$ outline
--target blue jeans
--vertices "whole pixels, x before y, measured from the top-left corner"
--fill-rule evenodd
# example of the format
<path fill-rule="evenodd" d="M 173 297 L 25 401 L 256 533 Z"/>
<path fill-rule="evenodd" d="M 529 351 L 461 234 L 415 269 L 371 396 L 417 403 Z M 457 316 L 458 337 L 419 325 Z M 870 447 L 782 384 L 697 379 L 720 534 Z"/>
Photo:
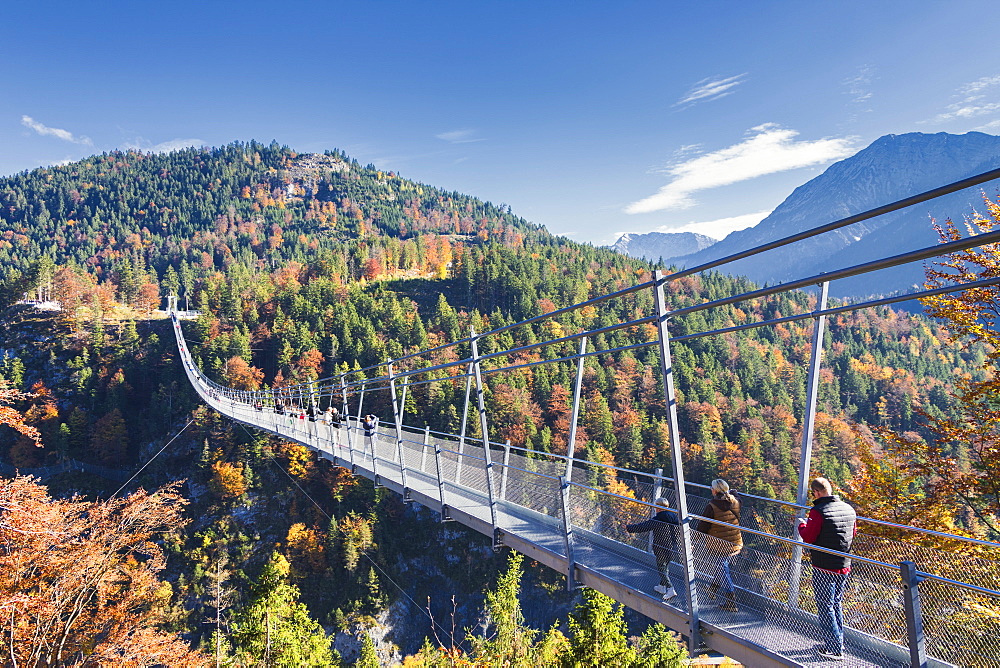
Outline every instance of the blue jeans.
<path fill-rule="evenodd" d="M 713 584 L 716 584 L 723 593 L 729 593 L 734 591 L 735 589 L 731 576 L 730 565 L 730 561 L 733 555 L 721 554 L 717 552 L 710 552 L 711 562 L 714 566 L 713 570 L 715 574 Z"/>
<path fill-rule="evenodd" d="M 660 585 L 667 589 L 673 588 L 669 578 L 669 569 L 671 562 L 671 555 L 665 554 L 655 554 L 657 566 L 660 577 Z"/>
<path fill-rule="evenodd" d="M 843 622 L 842 603 L 848 580 L 848 574 L 839 574 L 813 567 L 812 575 L 814 594 L 818 612 L 818 617 L 822 628 L 826 651 L 837 654 L 843 653 L 844 626 Z"/>

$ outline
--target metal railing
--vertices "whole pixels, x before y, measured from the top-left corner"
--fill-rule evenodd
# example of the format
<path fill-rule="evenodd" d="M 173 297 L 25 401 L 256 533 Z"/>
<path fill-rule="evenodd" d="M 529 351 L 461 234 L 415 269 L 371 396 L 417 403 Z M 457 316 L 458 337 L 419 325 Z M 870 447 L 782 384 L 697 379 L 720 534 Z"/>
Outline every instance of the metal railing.
<path fill-rule="evenodd" d="M 196 378 L 195 383 L 211 405 L 236 419 L 308 445 L 332 456 L 336 462 L 372 471 L 377 484 L 396 484 L 411 499 L 421 487 L 445 516 L 460 508 L 479 507 L 485 524 L 490 524 L 490 491 L 497 511 L 494 527 L 501 537 L 523 533 L 526 516 L 538 525 L 531 538 L 549 537 L 543 544 L 562 559 L 571 582 L 580 569 L 629 574 L 620 580 L 638 592 L 651 592 L 660 577 L 645 537 L 625 532 L 624 525 L 647 519 L 654 508 L 654 488 L 677 504 L 671 478 L 583 460 L 575 460 L 571 479 L 565 478 L 564 457 L 491 442 L 488 457 L 481 440 L 466 438 L 464 452 L 458 451 L 458 436 L 400 426 L 404 437 L 397 443 L 395 424 L 384 423 L 373 438 L 360 437 L 363 430 L 352 415 L 337 426 L 263 409 L 216 394 L 218 386 Z M 808 577 L 795 600 L 788 598 L 793 546 L 836 553 L 781 536 L 748 503 L 743 510 L 744 549 L 728 563 L 740 612 L 721 614 L 711 598 L 711 584 L 721 573 L 717 539 L 692 530 L 694 583 L 702 629 L 744 627 L 746 645 L 781 649 L 779 637 L 820 641 L 819 626 Z M 845 600 L 846 644 L 854 665 L 906 665 L 911 648 L 907 630 L 916 620 L 907 618 L 902 563 L 888 560 L 912 547 L 898 540 L 864 548 L 859 534 L 850 586 Z M 919 622 L 924 631 L 924 665 L 992 665 L 997 640 L 968 625 L 957 612 L 967 605 L 988 604 L 1000 610 L 1000 591 L 917 569 L 920 590 L 931 593 L 923 597 Z M 708 501 L 703 485 L 689 484 L 688 505 L 697 509 Z M 682 609 L 689 597 L 682 592 L 677 599 L 664 605 Z M 670 577 L 676 584 L 682 579 L 680 563 L 673 563 Z M 718 522 L 693 511 L 690 520 Z M 402 473 L 409 473 L 411 489 L 402 486 Z M 747 501 L 769 498 L 740 495 Z M 561 519 L 564 511 L 569 519 L 565 528 Z M 490 460 L 495 474 L 486 475 Z"/>
<path fill-rule="evenodd" d="M 683 606 L 683 630 L 693 650 L 702 642 L 705 629 L 712 629 L 714 643 L 733 635 L 716 624 L 717 609 L 706 604 L 705 574 L 721 568 L 703 534 L 692 529 L 692 521 L 709 520 L 687 509 L 705 503 L 705 486 L 686 481 L 680 445 L 670 343 L 809 319 L 815 320 L 804 425 L 812 425 L 825 316 L 1000 283 L 1000 277 L 827 308 L 825 287 L 832 281 L 1000 242 L 999 230 L 764 288 L 675 309 L 668 308 L 664 288 L 669 282 L 1000 177 L 998 169 L 670 275 L 655 271 L 651 280 L 489 331 L 332 377 L 259 392 L 236 391 L 213 382 L 192 364 L 178 320 L 173 323 L 190 380 L 212 406 L 229 415 L 329 452 L 353 467 L 400 483 L 404 494 L 428 484 L 443 516 L 461 499 L 471 498 L 487 509 L 496 544 L 499 532 L 516 532 L 527 516 L 562 539 L 551 551 L 565 563 L 571 586 L 577 576 L 598 577 L 601 566 L 586 562 L 590 556 L 611 553 L 652 577 L 648 540 L 626 536 L 612 522 L 647 515 L 655 494 L 670 495 L 680 519 L 676 533 L 683 594 L 674 605 Z M 1000 544 L 859 517 L 861 528 L 852 551 L 856 566 L 845 612 L 854 658 L 875 665 L 988 665 L 1000 652 L 998 637 L 1000 570 L 995 561 L 979 558 L 973 562 L 984 586 L 948 576 L 957 573 L 954 557 L 921 543 L 932 537 L 994 551 Z M 673 475 L 652 474 L 575 457 L 576 438 L 569 437 L 565 456 L 489 441 L 490 419 L 484 404 L 485 377 L 513 373 L 540 365 L 576 362 L 570 434 L 576 433 L 585 358 L 658 346 Z M 746 548 L 730 565 L 738 584 L 740 602 L 773 625 L 802 637 L 815 636 L 816 620 L 803 571 L 803 551 L 820 549 L 794 539 L 796 519 L 808 508 L 803 490 L 810 463 L 811 429 L 804 429 L 798 502 L 741 494 Z M 541 322 L 646 291 L 652 291 L 653 313 L 596 328 L 479 354 L 479 344 L 498 334 L 519 328 L 531 328 Z M 823 289 L 815 310 L 671 337 L 667 328 L 685 315 L 818 285 Z M 464 381 L 465 398 L 459 435 L 411 429 L 402 425 L 407 391 L 421 384 Z M 356 431 L 367 392 L 391 392 L 393 434 L 365 439 Z M 346 425 L 323 438 L 307 419 L 273 413 L 271 409 L 315 413 L 322 404 L 339 406 Z M 592 350 L 586 347 L 596 336 L 653 325 L 656 339 Z M 866 533 L 865 526 L 890 528 L 914 537 L 906 542 Z M 548 347 L 557 351 L 553 357 L 526 361 L 517 357 Z M 459 359 L 441 361 L 435 356 L 457 346 Z M 977 604 L 986 611 L 983 622 L 967 618 Z M 557 352 L 576 340 L 581 344 L 577 353 Z M 474 438 L 469 432 L 468 415 L 475 415 Z M 921 605 L 920 590 L 933 592 Z M 796 661 L 791 649 L 781 660 Z"/>

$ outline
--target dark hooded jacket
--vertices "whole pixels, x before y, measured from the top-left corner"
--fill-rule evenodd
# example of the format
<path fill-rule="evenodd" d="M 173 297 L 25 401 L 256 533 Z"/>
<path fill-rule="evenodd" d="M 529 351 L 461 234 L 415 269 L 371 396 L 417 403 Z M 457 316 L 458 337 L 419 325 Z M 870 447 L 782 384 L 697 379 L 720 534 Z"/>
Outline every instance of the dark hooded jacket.
<path fill-rule="evenodd" d="M 643 522 L 627 525 L 624 529 L 630 533 L 643 533 L 653 531 L 653 551 L 655 556 L 670 558 L 676 551 L 676 542 L 674 527 L 680 526 L 677 514 L 668 510 L 664 510 L 659 512 L 652 518 Z"/>

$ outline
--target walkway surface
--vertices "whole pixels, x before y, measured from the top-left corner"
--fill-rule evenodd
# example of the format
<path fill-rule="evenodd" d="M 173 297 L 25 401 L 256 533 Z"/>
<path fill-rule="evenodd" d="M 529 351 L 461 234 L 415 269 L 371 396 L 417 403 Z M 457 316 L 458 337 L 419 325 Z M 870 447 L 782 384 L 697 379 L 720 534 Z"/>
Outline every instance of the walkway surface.
<path fill-rule="evenodd" d="M 486 469 L 481 444 L 465 443 L 465 450 L 460 457 L 456 440 L 428 434 L 422 431 L 404 427 L 402 451 L 406 480 L 404 491 L 395 426 L 382 424 L 374 437 L 366 438 L 353 417 L 339 427 L 281 414 L 225 398 L 209 387 L 185 354 L 185 365 L 193 385 L 212 408 L 238 421 L 308 446 L 338 465 L 349 468 L 435 510 L 491 536 L 494 532 L 486 483 Z M 859 666 L 888 667 L 909 665 L 906 648 L 858 633 L 848 638 L 845 662 L 831 662 L 815 652 L 821 642 L 814 615 L 801 610 L 791 610 L 746 586 L 738 588 L 739 612 L 722 612 L 709 599 L 710 572 L 699 572 L 697 592 L 704 645 L 749 665 Z M 652 588 L 659 581 L 652 554 L 574 524 L 573 539 L 576 579 L 685 635 L 689 620 L 685 593 L 664 604 Z M 566 539 L 560 516 L 558 479 L 509 466 L 507 481 L 495 471 L 504 465 L 495 462 L 493 481 L 497 526 L 502 542 L 562 572 L 567 572 Z M 501 486 L 507 497 L 517 494 L 530 497 L 529 507 L 501 497 Z M 681 566 L 672 564 L 672 581 L 684 582 Z M 439 460 L 441 467 L 441 486 L 436 471 Z"/>

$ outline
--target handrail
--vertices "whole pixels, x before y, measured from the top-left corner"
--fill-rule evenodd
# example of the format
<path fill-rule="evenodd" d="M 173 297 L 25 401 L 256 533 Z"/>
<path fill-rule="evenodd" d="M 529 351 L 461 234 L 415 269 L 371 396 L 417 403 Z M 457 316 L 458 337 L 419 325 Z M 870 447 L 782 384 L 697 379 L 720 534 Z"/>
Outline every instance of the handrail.
<path fill-rule="evenodd" d="M 670 311 L 671 318 L 699 311 L 810 286 L 827 281 L 855 276 L 897 266 L 986 244 L 1000 242 L 1000 231 L 994 231 L 905 253 L 844 268 L 740 294 Z"/>
<path fill-rule="evenodd" d="M 973 544 L 985 547 L 1000 548 L 1000 543 L 908 525 L 900 524 L 858 515 L 857 520 L 861 522 Z M 647 472 L 582 459 L 574 457 L 572 461 L 581 463 L 586 466 L 596 466 L 621 472 L 672 482 L 672 478 Z M 803 510 L 811 509 L 812 505 L 806 505 L 774 498 L 760 496 L 740 491 L 733 491 L 734 495 Z M 562 460 L 569 459 L 566 455 L 540 451 L 520 446 L 510 445 L 511 450 Z M 978 283 L 989 284 L 1000 284 L 1000 278 L 966 284 L 969 287 L 979 287 Z M 486 459 L 442 448 L 442 452 L 448 452 L 480 461 Z M 710 486 L 686 480 L 685 485 L 708 490 Z M 204 383 L 228 392 L 229 388 L 217 384 L 205 378 Z M 459 437 L 455 434 L 428 430 L 429 433 L 444 436 Z M 424 446 L 422 442 L 404 439 L 404 442 Z M 536 472 L 525 471 L 534 475 L 550 478 L 550 476 Z M 491 441 L 489 445 L 503 447 L 505 444 Z M 353 416 L 346 416 L 347 421 L 356 420 Z M 396 423 L 387 421 L 380 424 L 392 425 Z M 653 505 L 637 499 L 631 499 L 637 502 Z M 408 425 L 402 424 L 404 428 L 412 429 Z M 481 439 L 473 439 L 473 442 L 481 442 Z M 525 470 L 508 465 L 512 469 Z M 494 463 L 503 466 L 499 461 Z M 348 425 L 349 429 L 356 428 Z"/>
<path fill-rule="evenodd" d="M 779 536 L 740 525 L 702 516 L 694 513 L 689 513 L 687 517 L 715 524 L 738 527 L 740 531 L 779 541 L 786 544 L 795 545 L 805 549 L 819 551 L 898 571 L 901 566 L 849 553 L 841 552 L 836 550 Z M 930 573 L 918 571 L 920 577 L 944 582 L 991 596 L 1000 598 L 1000 591 L 990 589 L 967 583 Z M 655 504 L 571 481 L 566 481 L 570 485 L 627 501 L 651 507 L 659 507 Z M 677 514 L 676 510 L 667 507 L 667 510 Z"/>
<path fill-rule="evenodd" d="M 704 271 L 796 242 L 907 207 L 995 179 L 1000 178 L 1000 169 L 994 169 L 909 197 L 853 215 L 770 242 L 683 270 L 670 274 L 664 280 L 672 280 Z"/>
<path fill-rule="evenodd" d="M 729 333 L 825 316 L 838 314 L 844 312 L 870 308 L 944 294 L 1000 284 L 999 277 L 911 293 L 852 304 L 778 318 L 689 334 L 671 337 L 670 342 L 676 342 L 685 341 L 708 336 Z"/>

